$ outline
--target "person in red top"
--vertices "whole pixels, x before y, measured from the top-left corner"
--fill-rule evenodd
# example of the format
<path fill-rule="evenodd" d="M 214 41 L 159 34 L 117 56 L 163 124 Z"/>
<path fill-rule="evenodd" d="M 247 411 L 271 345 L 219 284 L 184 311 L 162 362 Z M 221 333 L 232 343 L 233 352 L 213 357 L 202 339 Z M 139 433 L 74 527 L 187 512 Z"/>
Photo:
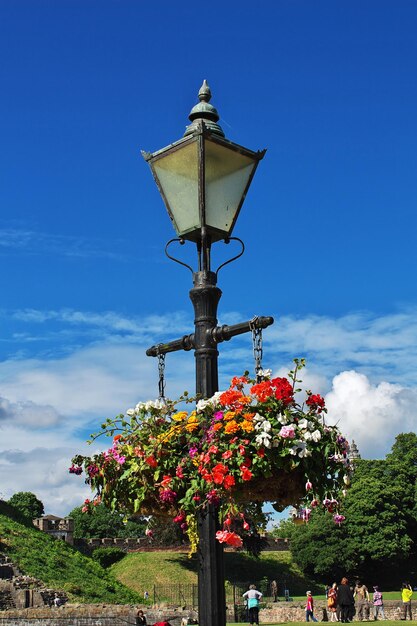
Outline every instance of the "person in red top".
<path fill-rule="evenodd" d="M 305 612 L 306 610 L 306 621 L 309 622 L 311 617 L 313 622 L 318 622 L 317 618 L 314 615 L 314 601 L 310 590 L 306 592 L 307 598 Z"/>

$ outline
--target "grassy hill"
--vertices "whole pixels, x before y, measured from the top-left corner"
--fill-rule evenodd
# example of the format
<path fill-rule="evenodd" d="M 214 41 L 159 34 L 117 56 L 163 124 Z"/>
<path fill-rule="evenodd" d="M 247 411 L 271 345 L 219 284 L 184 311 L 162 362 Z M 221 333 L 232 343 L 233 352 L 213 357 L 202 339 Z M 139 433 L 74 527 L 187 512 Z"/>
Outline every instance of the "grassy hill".
<path fill-rule="evenodd" d="M 0 552 L 8 555 L 24 574 L 38 578 L 51 588 L 62 589 L 66 591 L 71 600 L 79 602 L 134 603 L 141 600 L 135 592 L 118 582 L 110 573 L 90 558 L 85 556 L 64 542 L 54 539 L 26 522 L 8 505 L 0 500 Z"/>
<path fill-rule="evenodd" d="M 145 589 L 151 592 L 153 585 L 160 586 L 178 584 L 188 584 L 197 583 L 197 561 L 195 557 L 189 559 L 186 553 L 165 552 L 130 553 L 122 560 L 112 566 L 111 571 L 119 581 L 142 595 Z M 263 579 L 270 581 L 274 579 L 278 581 L 281 594 L 285 582 L 292 596 L 303 595 L 308 588 L 315 593 L 323 594 L 323 587 L 306 578 L 293 562 L 289 552 L 264 552 L 258 560 L 244 553 L 225 552 L 225 568 L 226 580 L 228 584 L 259 582 Z"/>

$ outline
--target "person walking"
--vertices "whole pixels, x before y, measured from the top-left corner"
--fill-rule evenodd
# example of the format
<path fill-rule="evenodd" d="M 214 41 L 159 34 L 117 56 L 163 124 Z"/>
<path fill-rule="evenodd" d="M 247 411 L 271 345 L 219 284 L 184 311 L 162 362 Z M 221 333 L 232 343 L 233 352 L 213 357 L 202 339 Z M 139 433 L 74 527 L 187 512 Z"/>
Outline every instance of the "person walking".
<path fill-rule="evenodd" d="M 403 608 L 401 620 L 406 620 L 408 615 L 410 620 L 412 620 L 412 615 L 411 600 L 413 593 L 412 586 L 407 582 L 403 582 L 401 592 L 403 606 L 402 610 Z"/>
<path fill-rule="evenodd" d="M 354 599 L 353 593 L 348 583 L 348 579 L 345 577 L 343 577 L 339 586 L 338 587 L 338 603 L 340 607 L 340 621 L 343 623 L 351 622 L 353 617 L 354 611 L 355 600 Z"/>
<path fill-rule="evenodd" d="M 311 617 L 313 622 L 318 622 L 317 618 L 314 615 L 314 602 L 311 591 L 307 591 L 306 594 L 307 597 L 305 610 L 306 614 L 306 622 L 309 622 Z"/>
<path fill-rule="evenodd" d="M 369 606 L 369 593 L 367 587 L 359 581 L 357 581 L 354 591 L 354 596 L 357 600 L 357 619 L 360 621 L 369 620 L 370 607 Z"/>
<path fill-rule="evenodd" d="M 259 625 L 259 601 L 262 597 L 262 593 L 257 590 L 255 585 L 251 584 L 248 591 L 245 592 L 242 597 L 247 600 L 248 612 L 248 619 L 251 626 L 255 624 Z"/>
<path fill-rule="evenodd" d="M 330 622 L 338 621 L 337 613 L 338 601 L 338 595 L 337 584 L 335 581 L 332 586 L 328 589 L 327 594 L 327 604 L 331 617 Z"/>

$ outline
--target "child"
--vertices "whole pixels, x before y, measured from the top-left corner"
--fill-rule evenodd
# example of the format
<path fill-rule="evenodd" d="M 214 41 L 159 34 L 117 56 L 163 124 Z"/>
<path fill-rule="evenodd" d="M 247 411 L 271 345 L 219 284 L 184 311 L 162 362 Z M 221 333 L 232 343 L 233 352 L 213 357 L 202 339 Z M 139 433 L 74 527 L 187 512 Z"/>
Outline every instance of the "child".
<path fill-rule="evenodd" d="M 379 587 L 377 586 L 373 587 L 374 591 L 373 595 L 374 617 L 375 621 L 376 620 L 378 619 L 378 615 L 381 614 L 382 619 L 386 619 L 384 612 L 383 599 L 382 593 L 379 591 Z"/>
<path fill-rule="evenodd" d="M 306 610 L 306 622 L 310 622 L 310 616 L 313 622 L 318 622 L 317 618 L 314 615 L 314 602 L 311 591 L 306 591 L 307 598 L 305 612 Z"/>

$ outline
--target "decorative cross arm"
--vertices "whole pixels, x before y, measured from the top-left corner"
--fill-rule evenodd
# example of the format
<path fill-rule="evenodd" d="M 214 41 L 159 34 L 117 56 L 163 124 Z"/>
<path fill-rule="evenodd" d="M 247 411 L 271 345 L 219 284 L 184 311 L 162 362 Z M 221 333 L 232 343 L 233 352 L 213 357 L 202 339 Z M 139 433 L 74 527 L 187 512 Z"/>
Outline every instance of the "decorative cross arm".
<path fill-rule="evenodd" d="M 233 325 L 226 325 L 218 326 L 212 329 L 208 330 L 211 336 L 212 341 L 217 344 L 229 340 L 233 337 L 253 330 L 257 328 L 263 330 L 274 323 L 274 318 L 269 316 L 265 317 L 260 316 L 248 321 Z M 195 332 L 167 343 L 160 343 L 149 348 L 146 352 L 147 356 L 151 356 L 155 357 L 159 355 L 180 350 L 188 351 L 196 347 L 195 338 Z"/>

